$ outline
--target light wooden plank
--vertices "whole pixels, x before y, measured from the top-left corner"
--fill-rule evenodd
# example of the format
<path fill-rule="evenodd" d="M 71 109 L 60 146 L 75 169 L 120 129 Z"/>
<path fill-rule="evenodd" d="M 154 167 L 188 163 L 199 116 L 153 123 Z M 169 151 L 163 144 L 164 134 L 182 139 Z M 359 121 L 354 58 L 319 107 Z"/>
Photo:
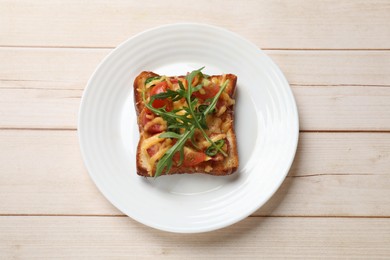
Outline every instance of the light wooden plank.
<path fill-rule="evenodd" d="M 390 51 L 266 51 L 281 69 L 286 76 L 290 84 L 301 85 L 383 85 L 390 86 Z"/>
<path fill-rule="evenodd" d="M 75 258 L 101 259 L 114 258 L 146 258 L 155 257 L 167 259 L 197 259 L 205 257 L 237 259 L 250 258 L 294 258 L 298 259 L 309 258 L 344 258 L 373 259 L 390 257 L 390 219 L 328 218 L 249 218 L 230 227 L 210 233 L 196 234 L 174 234 L 151 229 L 128 218 L 117 217 L 0 217 L 0 258 L 59 258 L 64 259 Z"/>
<path fill-rule="evenodd" d="M 1 30 L 0 45 L 17 46 L 66 46 L 111 47 L 115 46 L 127 38 L 146 29 L 164 24 L 180 22 L 198 22 L 211 24 L 227 28 L 244 36 L 263 48 L 292 48 L 359 49 L 390 48 L 390 31 L 388 25 L 390 18 L 390 3 L 385 0 L 377 0 L 368 2 L 364 0 L 341 0 L 311 1 L 297 0 L 291 1 L 251 0 L 241 4 L 231 0 L 221 2 L 217 1 L 184 1 L 179 4 L 174 0 L 161 1 L 157 3 L 151 0 L 141 1 L 76 1 L 44 0 L 31 2 L 27 0 L 21 1 L 11 1 L 2 1 L 0 8 L 0 20 Z"/>
<path fill-rule="evenodd" d="M 0 142 L 2 149 L 0 160 L 0 206 L 5 214 L 9 213 L 58 214 L 121 214 L 110 203 L 106 201 L 94 185 L 83 165 L 76 131 L 25 131 L 3 130 L 0 134 Z"/>
<path fill-rule="evenodd" d="M 293 87 L 297 100 L 301 121 L 301 130 L 389 130 L 390 122 L 389 95 L 389 88 L 375 85 L 390 86 L 390 52 L 326 52 L 268 51 L 271 55 L 282 68 Z M 76 121 L 75 117 L 78 107 L 77 97 L 81 96 L 81 92 L 76 91 L 83 89 L 90 75 L 101 59 L 107 54 L 109 50 L 58 49 L 4 48 L 0 48 L 0 59 L 7 62 L 0 62 L 0 99 L 2 103 L 0 117 L 1 127 L 24 127 L 75 128 Z M 365 86 L 353 86 L 360 84 L 369 84 Z"/>
<path fill-rule="evenodd" d="M 390 203 L 390 133 L 377 134 L 371 133 L 302 133 L 300 137 L 297 153 L 289 175 L 275 195 L 260 209 L 254 215 L 262 216 L 271 215 L 277 216 L 290 215 L 298 216 L 302 215 L 349 216 L 389 216 L 390 212 L 384 205 Z"/>
<path fill-rule="evenodd" d="M 265 51 L 281 68 L 290 83 L 296 85 L 361 85 L 365 86 L 376 85 L 385 85 L 390 86 L 390 51 L 275 51 Z M 105 49 L 82 49 L 78 48 L 66 49 L 26 48 L 0 48 L 0 81 L 48 81 L 52 83 L 60 82 L 77 83 L 79 88 L 83 88 L 94 70 L 100 62 L 111 50 Z M 65 84 L 61 83 L 61 87 Z"/>
<path fill-rule="evenodd" d="M 82 92 L 81 90 L 32 89 L 0 89 L 0 128 L 48 128 L 71 129 L 76 129 L 77 125 L 77 115 L 79 108 Z"/>
<path fill-rule="evenodd" d="M 296 158 L 288 177 L 271 201 L 254 215 L 295 216 L 390 216 L 390 134 L 386 133 L 302 133 Z M 105 200 L 90 179 L 83 165 L 75 131 L 29 131 L 1 130 L 0 135 L 1 154 L 0 164 L 0 214 L 96 214 L 111 215 L 122 214 Z"/>
<path fill-rule="evenodd" d="M 292 86 L 297 103 L 300 117 L 300 130 L 390 130 L 390 87 L 337 86 Z M 0 128 L 38 128 L 77 129 L 77 115 L 82 91 L 78 89 L 65 89 L 79 87 L 73 83 L 33 81 L 3 81 L 0 88 Z"/>
<path fill-rule="evenodd" d="M 83 88 L 91 75 L 100 62 L 111 50 L 99 49 L 59 49 L 37 48 L 0 48 L 0 81 L 45 81 L 48 83 L 64 82 L 69 83 L 78 83 L 78 88 Z"/>
<path fill-rule="evenodd" d="M 301 133 L 299 141 L 297 153 L 290 176 L 303 176 L 319 174 L 327 174 L 376 175 L 390 175 L 390 133 L 346 133 Z"/>
<path fill-rule="evenodd" d="M 388 207 L 383 205 L 390 203 L 389 195 L 390 197 L 390 180 L 389 174 L 384 176 L 374 176 L 373 174 L 361 175 L 357 175 L 349 173 L 339 175 L 326 173 L 306 176 L 295 176 L 290 174 L 276 193 L 267 203 L 253 214 L 253 216 L 344 216 L 351 217 L 390 216 L 390 211 Z"/>
<path fill-rule="evenodd" d="M 318 130 L 363 130 L 386 131 L 390 130 L 390 87 L 344 86 L 304 86 L 294 85 L 292 88 L 297 105 L 300 118 L 300 130 Z"/>

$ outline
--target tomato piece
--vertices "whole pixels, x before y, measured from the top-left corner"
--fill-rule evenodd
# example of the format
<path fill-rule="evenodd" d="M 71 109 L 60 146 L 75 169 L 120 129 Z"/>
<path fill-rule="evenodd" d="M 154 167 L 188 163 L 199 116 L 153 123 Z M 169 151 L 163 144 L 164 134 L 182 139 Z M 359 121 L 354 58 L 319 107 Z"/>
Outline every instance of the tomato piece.
<path fill-rule="evenodd" d="M 144 107 L 144 109 L 147 115 L 148 114 L 153 114 L 151 110 L 147 107 Z"/>
<path fill-rule="evenodd" d="M 166 129 L 160 124 L 152 124 L 152 125 L 147 127 L 146 131 L 151 134 L 155 134 L 163 132 Z"/>
<path fill-rule="evenodd" d="M 158 146 L 156 145 L 152 145 L 154 146 L 149 147 L 147 150 L 148 155 L 151 157 L 158 152 Z"/>
<path fill-rule="evenodd" d="M 178 83 L 178 79 L 176 78 L 171 78 L 170 81 L 173 85 L 174 84 Z"/>
<path fill-rule="evenodd" d="M 203 86 L 199 91 L 193 93 L 193 96 L 197 97 L 199 99 L 205 100 L 211 98 L 212 98 L 219 92 L 220 88 L 218 85 L 213 85 L 215 84 L 209 83 L 211 84 L 207 86 Z"/>
<path fill-rule="evenodd" d="M 148 122 L 149 122 L 153 120 L 154 116 L 152 112 L 146 107 L 141 111 L 140 118 L 140 123 L 143 128 Z"/>
<path fill-rule="evenodd" d="M 209 158 L 208 157 L 205 153 L 201 152 L 198 152 L 186 147 L 184 149 L 184 158 L 183 162 L 181 166 L 187 167 L 191 167 L 199 164 L 207 160 Z M 173 158 L 176 163 L 178 163 L 180 160 L 180 153 L 178 152 L 177 151 Z"/>
<path fill-rule="evenodd" d="M 216 107 L 218 111 L 221 107 L 222 107 L 226 105 L 226 102 L 224 100 L 220 99 L 219 98 L 216 104 Z"/>
<path fill-rule="evenodd" d="M 196 152 L 191 150 L 191 152 L 185 153 L 184 162 L 183 161 L 183 166 L 188 167 L 194 166 L 202 162 L 206 161 L 207 157 L 205 153 L 201 152 Z"/>
<path fill-rule="evenodd" d="M 162 93 L 167 92 L 168 87 L 168 83 L 165 81 L 161 82 L 160 82 L 153 87 L 150 92 L 150 96 L 154 96 L 154 95 Z M 172 101 L 171 101 L 167 99 L 155 99 L 152 104 L 153 107 L 156 108 L 161 108 L 165 106 L 167 111 L 171 111 L 172 109 Z"/>
<path fill-rule="evenodd" d="M 166 100 L 165 108 L 167 112 L 168 110 L 168 112 L 173 110 L 173 102 L 170 100 Z"/>
<path fill-rule="evenodd" d="M 163 93 L 167 91 L 168 85 L 166 81 L 162 81 L 164 82 L 160 82 L 153 87 L 150 92 L 150 96 L 153 96 L 157 94 Z M 153 107 L 156 108 L 160 108 L 165 106 L 165 100 L 161 99 L 155 99 L 152 104 Z"/>

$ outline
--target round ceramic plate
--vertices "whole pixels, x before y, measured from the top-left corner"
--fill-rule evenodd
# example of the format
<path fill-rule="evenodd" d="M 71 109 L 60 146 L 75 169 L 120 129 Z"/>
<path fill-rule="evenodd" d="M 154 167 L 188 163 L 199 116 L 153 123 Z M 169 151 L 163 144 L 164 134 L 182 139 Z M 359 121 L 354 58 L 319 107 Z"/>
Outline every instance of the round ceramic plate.
<path fill-rule="evenodd" d="M 288 172 L 295 154 L 298 138 L 299 128 L 296 104 L 288 83 L 279 69 L 259 48 L 237 35 L 224 29 L 200 24 L 175 24 L 160 27 L 146 31 L 131 38 L 112 51 L 100 64 L 89 81 L 83 95 L 80 109 L 78 131 L 83 158 L 90 175 L 97 186 L 107 199 L 120 210 L 132 218 L 144 224 L 161 230 L 185 233 L 205 232 L 225 227 L 243 219 L 253 213 L 267 201 L 280 186 Z M 238 76 L 235 116 L 235 126 L 240 164 L 238 171 L 232 175 L 219 177 L 202 174 L 189 174 L 164 176 L 155 179 L 138 176 L 136 172 L 136 149 L 139 137 L 133 98 L 133 81 L 141 71 L 146 70 L 166 75 L 184 75 L 188 72 L 203 67 L 206 74 L 234 73 Z"/>

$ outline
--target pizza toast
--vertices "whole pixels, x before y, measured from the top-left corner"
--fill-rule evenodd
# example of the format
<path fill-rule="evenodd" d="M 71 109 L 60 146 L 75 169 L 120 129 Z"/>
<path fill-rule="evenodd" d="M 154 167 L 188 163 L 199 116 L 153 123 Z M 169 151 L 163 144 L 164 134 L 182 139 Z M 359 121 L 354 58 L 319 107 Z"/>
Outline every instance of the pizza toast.
<path fill-rule="evenodd" d="M 234 127 L 234 108 L 237 77 L 232 74 L 215 75 L 209 76 L 202 73 L 200 69 L 183 76 L 166 76 L 147 71 L 142 72 L 134 79 L 134 98 L 140 137 L 137 149 L 136 162 L 137 174 L 146 177 L 155 177 L 168 174 L 199 173 L 222 176 L 231 174 L 237 170 L 239 163 L 236 137 Z"/>

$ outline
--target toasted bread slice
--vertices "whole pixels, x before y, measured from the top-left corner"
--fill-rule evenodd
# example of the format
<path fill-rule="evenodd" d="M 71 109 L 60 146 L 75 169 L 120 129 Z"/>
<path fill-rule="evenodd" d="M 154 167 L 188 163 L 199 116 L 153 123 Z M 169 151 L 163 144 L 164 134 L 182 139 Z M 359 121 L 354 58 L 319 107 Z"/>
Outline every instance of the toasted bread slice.
<path fill-rule="evenodd" d="M 199 81 L 195 84 L 203 83 L 202 89 L 196 94 L 200 104 L 209 102 L 211 96 L 215 95 L 215 88 L 218 89 L 226 81 L 228 81 L 227 86 L 219 97 L 215 111 L 207 115 L 206 122 L 208 127 L 204 130 L 210 138 L 215 142 L 222 139 L 224 144 L 222 148 L 228 156 L 223 156 L 220 152 L 213 155 L 205 155 L 205 151 L 211 145 L 204 138 L 199 130 L 195 131 L 196 148 L 189 140 L 184 147 L 184 161 L 180 166 L 176 160 L 169 171 L 162 174 L 202 173 L 221 176 L 231 174 L 237 170 L 239 163 L 234 125 L 234 101 L 237 78 L 234 74 L 225 74 L 223 75 L 214 75 L 203 78 L 198 77 L 193 81 Z M 148 103 L 155 90 L 156 86 L 164 85 L 164 87 L 173 90 L 179 89 L 178 80 L 187 88 L 186 76 L 171 76 L 173 77 L 162 76 L 149 71 L 144 71 L 137 76 L 134 82 L 134 88 L 135 108 L 137 113 L 140 138 L 137 149 L 136 162 L 137 174 L 142 176 L 153 177 L 155 173 L 157 163 L 165 153 L 174 143 L 176 139 L 164 138 L 160 138 L 159 135 L 167 130 L 167 123 L 159 116 L 150 111 L 145 105 L 143 101 L 143 92 Z M 185 100 L 172 101 L 170 100 L 159 100 L 158 106 L 164 105 L 166 109 L 172 109 L 179 110 L 186 105 Z M 191 162 L 192 158 L 199 158 Z"/>

